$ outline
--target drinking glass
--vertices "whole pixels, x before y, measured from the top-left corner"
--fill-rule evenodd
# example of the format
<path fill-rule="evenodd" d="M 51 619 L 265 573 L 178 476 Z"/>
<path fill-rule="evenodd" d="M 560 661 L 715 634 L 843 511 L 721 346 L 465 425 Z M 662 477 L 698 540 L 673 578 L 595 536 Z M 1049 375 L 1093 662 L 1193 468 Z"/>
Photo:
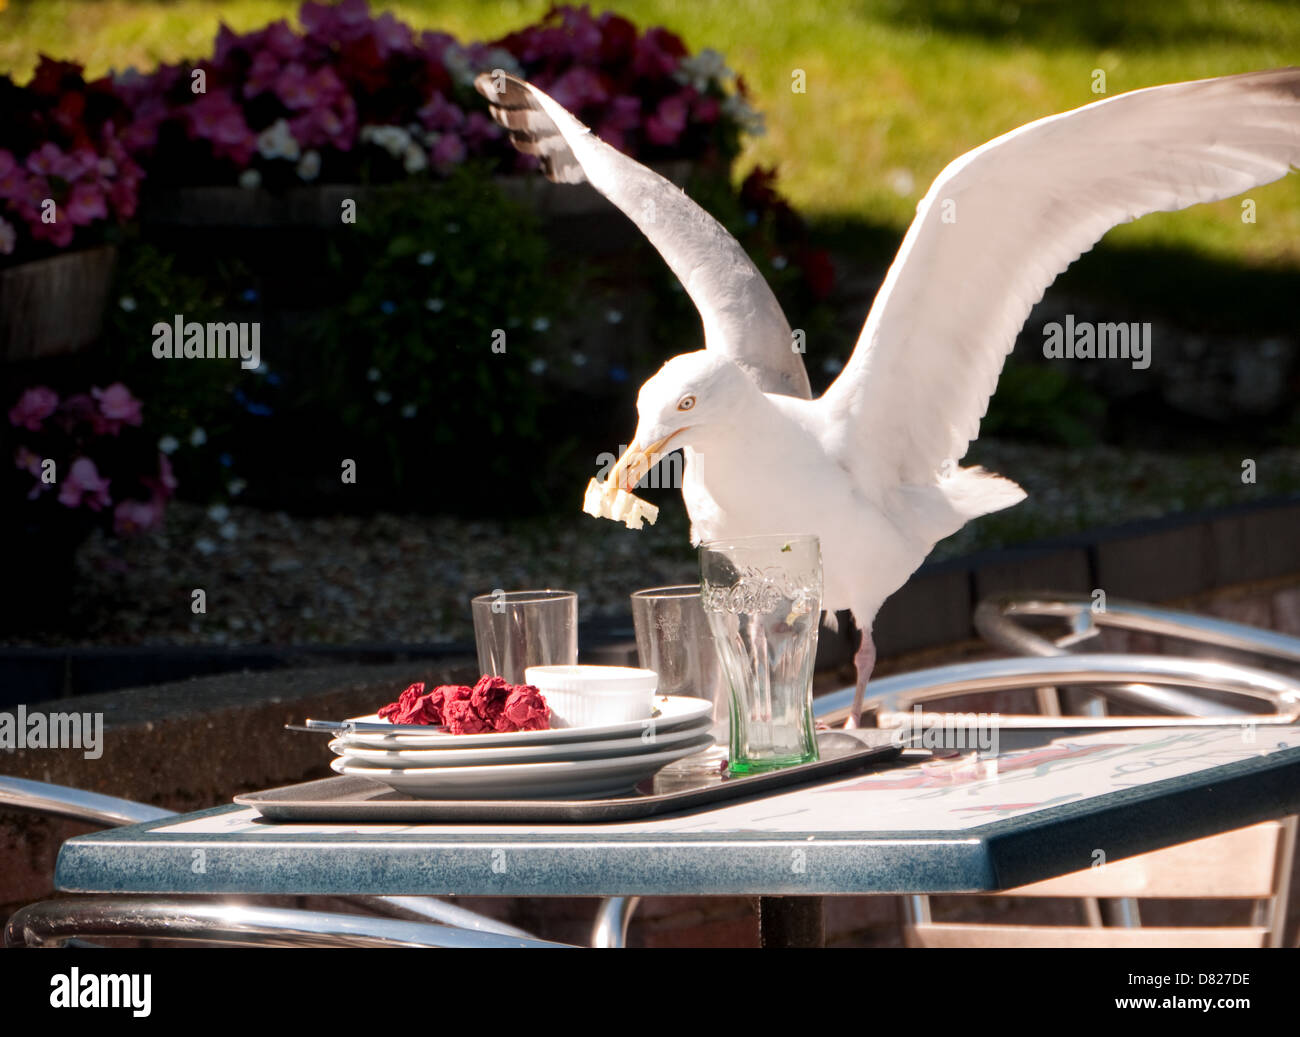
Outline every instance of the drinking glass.
<path fill-rule="evenodd" d="M 708 620 L 701 604 L 699 583 L 641 589 L 630 595 L 640 666 L 655 671 L 659 679 L 657 694 L 690 696 L 709 700 L 713 705 L 710 732 L 716 742 L 712 748 L 671 765 L 679 770 L 717 770 L 727 755 L 726 745 L 729 735 L 729 692 L 723 676 Z"/>
<path fill-rule="evenodd" d="M 500 676 L 515 684 L 523 684 L 526 667 L 537 665 L 573 665 L 577 663 L 577 594 L 572 590 L 496 591 L 473 598 L 471 603 L 479 667 L 483 674 Z"/>
<path fill-rule="evenodd" d="M 812 686 L 822 595 L 822 570 L 818 537 L 811 535 L 775 535 L 706 541 L 700 548 L 702 605 L 709 622 L 722 670 L 730 689 L 729 770 L 735 774 L 746 774 L 816 761 L 818 753 L 812 709 Z"/>

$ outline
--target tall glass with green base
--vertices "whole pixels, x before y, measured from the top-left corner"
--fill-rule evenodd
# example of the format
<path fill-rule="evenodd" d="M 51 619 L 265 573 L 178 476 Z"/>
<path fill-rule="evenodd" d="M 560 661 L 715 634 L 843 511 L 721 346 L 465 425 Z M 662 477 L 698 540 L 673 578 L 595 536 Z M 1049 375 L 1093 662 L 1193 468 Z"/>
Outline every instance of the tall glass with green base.
<path fill-rule="evenodd" d="M 822 570 L 818 538 L 811 535 L 777 535 L 706 541 L 700 548 L 701 599 L 731 694 L 729 768 L 731 774 L 755 773 L 816 761 L 818 754 L 812 706 L 812 687 L 822 595 Z"/>

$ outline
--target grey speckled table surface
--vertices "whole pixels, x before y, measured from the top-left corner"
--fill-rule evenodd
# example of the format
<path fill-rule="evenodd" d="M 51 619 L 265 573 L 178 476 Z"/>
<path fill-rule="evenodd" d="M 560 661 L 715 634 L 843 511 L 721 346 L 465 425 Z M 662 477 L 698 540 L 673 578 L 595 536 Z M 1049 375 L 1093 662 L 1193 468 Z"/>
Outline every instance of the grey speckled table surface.
<path fill-rule="evenodd" d="M 997 891 L 1089 867 L 1099 850 L 1113 860 L 1300 811 L 1300 726 L 1236 726 L 1128 729 L 1086 733 L 1055 732 L 1040 745 L 1010 751 L 983 762 L 902 760 L 888 767 L 817 785 L 654 820 L 596 825 L 334 824 L 267 822 L 249 809 L 234 805 L 70 839 L 60 850 L 55 883 L 63 891 L 172 894 L 607 895 L 799 895 Z"/>

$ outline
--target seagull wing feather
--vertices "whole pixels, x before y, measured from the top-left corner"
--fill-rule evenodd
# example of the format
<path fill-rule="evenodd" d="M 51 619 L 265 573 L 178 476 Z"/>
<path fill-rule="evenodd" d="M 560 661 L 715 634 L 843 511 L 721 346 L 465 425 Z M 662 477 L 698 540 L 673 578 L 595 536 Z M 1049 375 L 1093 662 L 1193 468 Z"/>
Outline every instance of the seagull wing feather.
<path fill-rule="evenodd" d="M 1300 69 L 1294 68 L 1159 86 L 1128 93 L 1025 125 L 959 157 L 940 174 L 925 197 L 871 309 L 851 359 L 818 404 L 838 458 L 866 487 L 932 482 L 945 463 L 962 458 L 978 431 L 1003 365 L 1029 313 L 1055 277 L 1113 227 L 1143 215 L 1226 198 L 1281 178 L 1300 160 Z"/>
<path fill-rule="evenodd" d="M 811 391 L 803 361 L 793 345 L 791 329 L 770 287 L 736 240 L 721 225 L 675 185 L 603 141 L 543 91 L 515 77 L 499 73 L 484 73 L 475 80 L 475 86 L 491 103 L 492 116 L 507 130 L 516 149 L 536 156 L 549 180 L 565 183 L 588 182 L 629 217 L 653 245 L 682 284 L 702 316 L 706 346 L 731 358 L 750 374 L 764 391 L 810 399 Z"/>

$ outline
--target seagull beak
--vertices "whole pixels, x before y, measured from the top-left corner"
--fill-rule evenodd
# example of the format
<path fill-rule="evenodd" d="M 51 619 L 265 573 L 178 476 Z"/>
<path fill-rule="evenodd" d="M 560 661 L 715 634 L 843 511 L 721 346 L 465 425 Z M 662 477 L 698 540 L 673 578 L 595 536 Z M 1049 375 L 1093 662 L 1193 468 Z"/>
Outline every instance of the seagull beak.
<path fill-rule="evenodd" d="M 632 492 L 637 484 L 658 460 L 668 442 L 685 429 L 682 428 L 646 446 L 642 446 L 637 438 L 617 461 L 610 473 L 609 480 L 616 481 L 618 486 L 628 492 Z"/>

